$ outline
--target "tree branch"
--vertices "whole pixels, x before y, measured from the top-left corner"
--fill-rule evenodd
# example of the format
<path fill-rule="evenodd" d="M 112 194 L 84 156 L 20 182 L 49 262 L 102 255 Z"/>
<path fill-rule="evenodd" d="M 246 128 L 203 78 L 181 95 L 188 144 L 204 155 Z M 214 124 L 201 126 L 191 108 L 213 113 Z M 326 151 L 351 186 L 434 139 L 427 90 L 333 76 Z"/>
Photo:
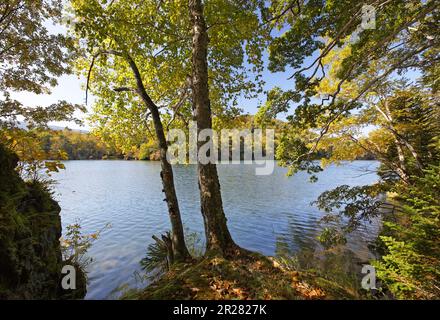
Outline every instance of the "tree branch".
<path fill-rule="evenodd" d="M 137 90 L 135 88 L 123 87 L 116 87 L 118 88 L 115 88 L 112 90 L 119 93 L 120 92 L 135 92 L 136 94 Z"/>
<path fill-rule="evenodd" d="M 88 72 L 86 87 L 86 93 L 85 102 L 86 106 L 88 102 L 88 95 L 90 79 L 92 70 L 94 66 L 96 59 L 101 55 L 114 55 L 122 57 L 123 55 L 121 52 L 113 50 L 100 50 L 102 51 L 98 51 L 92 58 L 92 61 L 90 66 Z"/>

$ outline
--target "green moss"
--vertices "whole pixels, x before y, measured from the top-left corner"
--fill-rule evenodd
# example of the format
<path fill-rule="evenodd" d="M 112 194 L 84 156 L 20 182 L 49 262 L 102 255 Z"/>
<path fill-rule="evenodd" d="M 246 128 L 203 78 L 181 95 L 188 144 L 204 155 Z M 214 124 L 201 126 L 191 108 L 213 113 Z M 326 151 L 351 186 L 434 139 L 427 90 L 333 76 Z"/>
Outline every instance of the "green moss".
<path fill-rule="evenodd" d="M 20 177 L 15 170 L 18 160 L 16 156 L 0 145 L 0 299 L 54 299 L 60 296 L 59 288 L 62 264 L 62 260 L 59 240 L 61 233 L 60 207 L 52 198 L 51 194 L 43 184 L 37 182 L 31 183 L 25 183 Z"/>

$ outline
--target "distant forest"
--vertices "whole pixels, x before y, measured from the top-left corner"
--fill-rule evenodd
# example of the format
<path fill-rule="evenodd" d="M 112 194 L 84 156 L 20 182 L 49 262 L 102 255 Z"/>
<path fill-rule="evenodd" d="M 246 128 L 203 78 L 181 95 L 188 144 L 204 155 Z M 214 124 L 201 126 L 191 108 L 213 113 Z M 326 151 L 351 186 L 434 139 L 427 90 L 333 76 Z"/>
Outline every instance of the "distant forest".
<path fill-rule="evenodd" d="M 49 160 L 78 160 L 97 159 L 122 158 L 123 156 L 118 150 L 105 144 L 100 138 L 90 133 L 71 130 L 67 128 L 63 130 L 46 130 L 37 133 L 42 148 L 49 156 Z M 61 151 L 58 155 L 56 151 Z"/>
<path fill-rule="evenodd" d="M 34 139 L 38 142 L 39 147 L 46 155 L 46 160 L 101 160 L 114 159 L 137 160 L 148 160 L 157 161 L 159 157 L 157 143 L 153 140 L 149 140 L 146 138 L 141 141 L 126 148 L 121 148 L 90 132 L 79 131 L 66 128 L 62 130 L 47 129 L 43 130 L 40 129 L 33 132 Z M 323 151 L 321 150 L 315 153 L 315 159 L 319 159 L 331 157 L 330 151 Z M 375 160 L 374 155 L 366 153 L 358 157 L 359 160 Z"/>

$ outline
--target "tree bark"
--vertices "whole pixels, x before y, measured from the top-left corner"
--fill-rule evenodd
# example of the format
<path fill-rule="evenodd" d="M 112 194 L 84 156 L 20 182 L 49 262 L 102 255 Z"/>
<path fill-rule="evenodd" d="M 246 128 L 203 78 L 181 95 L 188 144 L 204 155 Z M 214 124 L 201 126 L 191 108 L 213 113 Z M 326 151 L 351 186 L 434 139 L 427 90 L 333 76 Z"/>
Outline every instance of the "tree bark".
<path fill-rule="evenodd" d="M 419 156 L 414 147 L 410 144 L 408 140 L 398 133 L 398 132 L 394 127 L 390 109 L 389 109 L 387 101 L 385 101 L 384 105 L 387 112 L 387 117 L 385 117 L 389 124 L 389 129 L 392 133 L 397 141 L 402 145 L 406 146 L 408 150 L 409 150 L 415 161 L 417 169 L 421 171 L 423 170 L 423 166 Z"/>
<path fill-rule="evenodd" d="M 158 108 L 156 104 L 151 99 L 147 93 L 140 74 L 136 64 L 130 56 L 126 57 L 134 74 L 137 84 L 137 91 L 143 101 L 150 111 L 154 124 L 156 136 L 158 140 L 160 149 L 161 175 L 163 190 L 167 204 L 172 228 L 172 237 L 173 261 L 182 261 L 190 257 L 188 250 L 185 243 L 183 226 L 174 184 L 173 172 L 171 164 L 167 161 L 167 151 L 168 147 Z"/>
<path fill-rule="evenodd" d="M 206 236 L 206 246 L 207 252 L 214 252 L 218 254 L 225 255 L 231 254 L 240 248 L 234 243 L 227 226 L 227 220 L 223 209 L 220 185 L 216 165 L 213 163 L 203 164 L 198 161 L 198 179 L 201 202 L 201 212 L 203 216 Z M 194 114 L 197 125 L 197 133 L 199 134 L 201 130 L 212 128 L 212 119 L 209 96 L 208 73 L 207 55 L 208 43 L 208 38 L 207 29 L 203 13 L 203 6 L 201 0 L 189 0 L 189 6 L 190 18 L 192 25 L 192 94 Z M 198 151 L 205 142 L 197 141 L 197 147 Z"/>
<path fill-rule="evenodd" d="M 397 165 L 397 170 L 399 175 L 403 181 L 404 183 L 408 184 L 409 182 L 409 177 L 407 173 L 407 170 L 405 160 L 405 156 L 403 151 L 401 142 L 396 138 L 395 137 L 395 142 L 399 163 L 398 167 Z"/>
<path fill-rule="evenodd" d="M 400 135 L 394 127 L 393 122 L 393 118 L 390 110 L 388 106 L 388 103 L 385 99 L 384 103 L 384 107 L 385 111 L 381 109 L 377 104 L 375 107 L 379 112 L 387 123 L 385 127 L 393 136 L 397 151 L 398 155 L 399 163 L 399 174 L 406 184 L 410 181 L 409 174 L 406 165 L 405 153 L 404 152 L 403 147 L 405 147 L 409 150 L 415 161 L 416 166 L 418 170 L 422 170 L 423 168 L 418 154 L 410 143 Z"/>

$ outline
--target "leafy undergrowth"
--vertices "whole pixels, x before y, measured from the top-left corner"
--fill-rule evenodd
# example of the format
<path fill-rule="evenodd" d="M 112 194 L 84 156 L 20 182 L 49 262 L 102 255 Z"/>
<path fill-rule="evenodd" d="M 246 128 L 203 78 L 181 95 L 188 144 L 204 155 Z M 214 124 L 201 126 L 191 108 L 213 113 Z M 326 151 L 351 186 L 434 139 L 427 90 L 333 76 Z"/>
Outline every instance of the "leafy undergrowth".
<path fill-rule="evenodd" d="M 141 291 L 126 293 L 122 299 L 156 299 L 160 300 L 171 299 L 192 299 L 211 300 L 238 299 L 242 300 L 251 299 L 332 299 L 351 298 L 338 288 L 332 288 L 332 284 L 323 282 L 330 290 L 325 290 L 318 285 L 317 278 L 304 274 L 284 269 L 277 263 L 270 258 L 257 254 L 248 254 L 231 260 L 215 257 L 206 257 L 191 263 L 174 265 L 172 270 L 167 273 L 159 280 Z"/>

